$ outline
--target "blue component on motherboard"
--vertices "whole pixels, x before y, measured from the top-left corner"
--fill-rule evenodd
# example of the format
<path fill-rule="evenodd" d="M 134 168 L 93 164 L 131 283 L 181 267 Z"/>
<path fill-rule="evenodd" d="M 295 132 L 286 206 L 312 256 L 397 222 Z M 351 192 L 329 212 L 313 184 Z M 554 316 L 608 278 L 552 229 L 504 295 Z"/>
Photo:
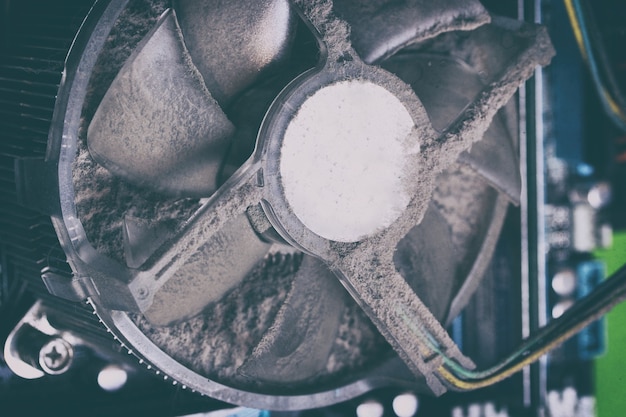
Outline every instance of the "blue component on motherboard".
<path fill-rule="evenodd" d="M 578 349 L 578 356 L 582 359 L 592 359 L 601 355 L 606 352 L 606 325 L 604 317 L 592 323 L 580 332 L 577 337 Z M 605 279 L 606 271 L 605 265 L 602 261 L 593 260 L 579 263 L 576 268 L 577 282 L 577 298 L 582 298 L 593 291 L 593 289 Z"/>

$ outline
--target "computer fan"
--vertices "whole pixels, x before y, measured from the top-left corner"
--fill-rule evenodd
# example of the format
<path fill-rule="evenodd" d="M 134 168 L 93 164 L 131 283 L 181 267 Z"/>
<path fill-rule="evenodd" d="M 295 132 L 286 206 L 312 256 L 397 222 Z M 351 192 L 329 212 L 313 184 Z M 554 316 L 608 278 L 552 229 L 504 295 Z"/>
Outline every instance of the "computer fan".
<path fill-rule="evenodd" d="M 408 2 L 334 0 L 263 1 L 113 0 L 96 3 L 73 44 L 59 92 L 45 162 L 22 161 L 25 193 L 49 212 L 74 275 L 69 277 L 49 268 L 41 276 L 52 295 L 89 303 L 114 337 L 141 361 L 181 386 L 228 402 L 268 409 L 297 409 L 317 407 L 351 398 L 378 386 L 394 383 L 442 394 L 448 386 L 438 371 L 445 358 L 473 367 L 444 330 L 473 294 L 491 257 L 509 202 L 519 202 L 516 106 L 507 102 L 538 65 L 547 65 L 554 51 L 543 28 L 489 15 L 478 1 Z"/>

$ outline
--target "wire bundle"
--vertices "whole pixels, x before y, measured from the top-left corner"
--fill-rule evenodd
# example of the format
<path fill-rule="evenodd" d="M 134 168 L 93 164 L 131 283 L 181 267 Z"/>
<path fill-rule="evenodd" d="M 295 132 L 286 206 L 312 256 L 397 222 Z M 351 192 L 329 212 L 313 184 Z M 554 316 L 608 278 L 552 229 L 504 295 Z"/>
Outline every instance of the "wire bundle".
<path fill-rule="evenodd" d="M 584 60 L 590 71 L 593 83 L 600 97 L 604 109 L 610 118 L 619 129 L 626 132 L 626 120 L 625 101 L 620 93 L 614 76 L 610 68 L 607 57 L 592 19 L 580 0 L 564 0 L 565 5 L 575 38 Z"/>

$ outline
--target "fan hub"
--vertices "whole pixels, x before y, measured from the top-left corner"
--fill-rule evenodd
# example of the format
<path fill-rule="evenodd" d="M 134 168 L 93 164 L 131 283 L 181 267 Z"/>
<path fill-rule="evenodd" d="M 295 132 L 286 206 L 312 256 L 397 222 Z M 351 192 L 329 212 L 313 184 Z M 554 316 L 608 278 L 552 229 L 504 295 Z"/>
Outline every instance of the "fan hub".
<path fill-rule="evenodd" d="M 283 137 L 280 153 L 280 174 L 286 199 L 293 212 L 308 229 L 325 239 L 342 242 L 356 242 L 391 225 L 407 207 L 411 199 L 411 169 L 415 154 L 419 152 L 419 144 L 414 134 L 414 121 L 404 104 L 390 91 L 370 81 L 358 80 L 342 80 L 323 87 L 316 91 L 303 102 L 289 123 Z"/>

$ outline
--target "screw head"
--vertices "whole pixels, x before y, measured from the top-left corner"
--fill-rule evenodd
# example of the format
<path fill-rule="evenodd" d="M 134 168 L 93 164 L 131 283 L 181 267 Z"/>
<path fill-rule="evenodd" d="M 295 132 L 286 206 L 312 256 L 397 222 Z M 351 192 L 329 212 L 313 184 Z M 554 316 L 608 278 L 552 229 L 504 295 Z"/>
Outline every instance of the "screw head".
<path fill-rule="evenodd" d="M 51 375 L 56 375 L 61 374 L 67 371 L 72 363 L 73 355 L 73 348 L 68 342 L 61 338 L 54 338 L 43 345 L 39 353 L 39 363 L 43 371 Z"/>
<path fill-rule="evenodd" d="M 141 300 L 143 300 L 147 298 L 149 294 L 149 293 L 148 289 L 142 287 L 138 289 L 137 294 L 137 298 Z"/>

